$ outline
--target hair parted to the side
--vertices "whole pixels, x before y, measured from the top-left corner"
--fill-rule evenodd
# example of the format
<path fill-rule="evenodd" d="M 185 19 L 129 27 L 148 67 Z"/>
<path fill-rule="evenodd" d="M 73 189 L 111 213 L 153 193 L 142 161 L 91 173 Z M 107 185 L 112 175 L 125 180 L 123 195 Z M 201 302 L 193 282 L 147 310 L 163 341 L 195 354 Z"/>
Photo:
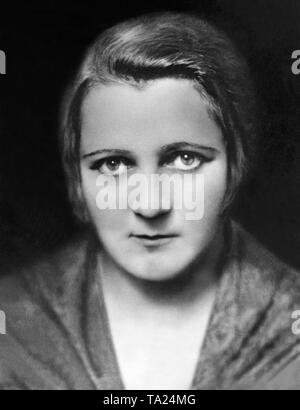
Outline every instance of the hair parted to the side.
<path fill-rule="evenodd" d="M 60 144 L 63 163 L 70 200 L 75 214 L 81 221 L 88 221 L 81 190 L 80 157 L 81 117 L 81 109 L 84 99 L 92 88 L 101 84 L 120 83 L 142 88 L 150 81 L 162 78 L 184 78 L 192 81 L 205 102 L 209 113 L 221 129 L 227 146 L 228 168 L 227 191 L 224 203 L 224 211 L 228 210 L 240 185 L 245 179 L 253 162 L 256 131 L 255 108 L 255 100 L 247 66 L 225 34 L 201 18 L 194 15 L 168 12 L 144 15 L 121 23 L 104 31 L 89 48 L 75 78 L 67 90 L 63 102 L 61 114 Z"/>

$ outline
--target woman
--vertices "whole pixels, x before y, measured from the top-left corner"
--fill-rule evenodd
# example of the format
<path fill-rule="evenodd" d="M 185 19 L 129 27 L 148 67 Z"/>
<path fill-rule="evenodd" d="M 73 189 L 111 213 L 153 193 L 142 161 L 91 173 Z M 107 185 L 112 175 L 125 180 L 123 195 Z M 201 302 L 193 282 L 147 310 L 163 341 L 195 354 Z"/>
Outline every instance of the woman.
<path fill-rule="evenodd" d="M 165 13 L 143 16 L 112 27 L 101 34 L 87 52 L 76 77 L 67 91 L 62 110 L 61 144 L 63 161 L 70 198 L 75 214 L 86 228 L 85 234 L 54 255 L 48 255 L 16 275 L 9 275 L 1 281 L 0 306 L 7 316 L 7 334 L 1 338 L 1 388 L 58 389 L 216 389 L 300 388 L 300 340 L 296 333 L 295 313 L 300 307 L 300 276 L 279 261 L 231 219 L 232 204 L 255 159 L 255 103 L 246 67 L 226 36 L 198 17 L 183 14 Z"/>

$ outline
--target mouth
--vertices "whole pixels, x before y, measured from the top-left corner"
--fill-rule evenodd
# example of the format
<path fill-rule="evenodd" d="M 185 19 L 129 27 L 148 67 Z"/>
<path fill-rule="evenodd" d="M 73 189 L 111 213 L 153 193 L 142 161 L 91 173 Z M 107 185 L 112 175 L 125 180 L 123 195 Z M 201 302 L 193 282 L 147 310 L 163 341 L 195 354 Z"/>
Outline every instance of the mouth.
<path fill-rule="evenodd" d="M 132 237 L 138 243 L 148 247 L 152 247 L 164 245 L 170 243 L 173 239 L 177 237 L 178 235 L 172 234 L 168 234 L 162 235 L 163 234 L 149 235 L 144 234 L 140 235 L 131 234 L 130 237 Z"/>

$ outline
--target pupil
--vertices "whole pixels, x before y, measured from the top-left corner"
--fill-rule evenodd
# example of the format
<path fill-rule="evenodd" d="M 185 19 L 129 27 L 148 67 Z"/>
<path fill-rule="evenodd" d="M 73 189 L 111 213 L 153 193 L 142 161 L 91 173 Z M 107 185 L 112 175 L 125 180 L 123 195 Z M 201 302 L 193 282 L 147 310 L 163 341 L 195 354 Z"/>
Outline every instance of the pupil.
<path fill-rule="evenodd" d="M 109 168 L 112 170 L 116 169 L 119 165 L 119 161 L 113 159 L 109 161 L 107 165 L 108 165 L 108 169 Z"/>
<path fill-rule="evenodd" d="M 183 160 L 186 165 L 191 165 L 193 162 L 193 157 L 188 154 L 184 154 L 183 156 Z"/>

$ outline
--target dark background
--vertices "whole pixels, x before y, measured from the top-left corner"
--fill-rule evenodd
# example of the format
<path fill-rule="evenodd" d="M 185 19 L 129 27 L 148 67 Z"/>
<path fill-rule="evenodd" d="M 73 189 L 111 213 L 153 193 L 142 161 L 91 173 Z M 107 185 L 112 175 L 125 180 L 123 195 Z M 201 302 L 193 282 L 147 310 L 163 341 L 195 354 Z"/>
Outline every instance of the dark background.
<path fill-rule="evenodd" d="M 293 50 L 300 50 L 300 0 L 246 0 L 132 1 L 72 1 L 62 2 L 46 1 L 38 3 L 27 1 L 21 4 L 11 1 L 9 9 L 1 5 L 0 28 L 0 49 L 5 51 L 7 56 L 7 74 L 0 76 L 0 261 L 2 268 L 58 246 L 77 230 L 72 220 L 66 194 L 57 145 L 57 114 L 62 91 L 87 46 L 102 29 L 122 19 L 146 12 L 162 10 L 197 11 L 215 22 L 228 33 L 248 60 L 261 102 L 261 135 L 257 170 L 246 188 L 237 208 L 237 216 L 250 231 L 279 256 L 292 265 L 300 268 L 300 143 L 300 77 L 291 73 L 291 55 Z"/>

